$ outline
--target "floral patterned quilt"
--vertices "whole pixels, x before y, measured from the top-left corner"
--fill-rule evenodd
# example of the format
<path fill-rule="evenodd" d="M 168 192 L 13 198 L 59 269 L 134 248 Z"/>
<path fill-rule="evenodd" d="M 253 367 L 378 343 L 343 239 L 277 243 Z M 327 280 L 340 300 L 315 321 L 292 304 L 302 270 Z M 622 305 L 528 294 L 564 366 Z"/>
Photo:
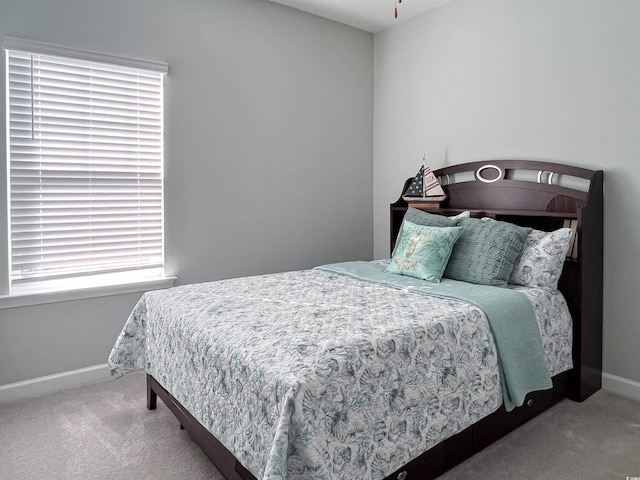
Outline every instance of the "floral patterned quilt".
<path fill-rule="evenodd" d="M 307 270 L 182 286 L 144 294 L 127 321 L 108 359 L 115 377 L 136 370 L 147 370 L 260 480 L 304 480 L 381 479 L 441 441 L 457 433 L 500 407 L 502 398 L 496 349 L 485 314 L 477 307 L 461 301 L 418 294 L 321 270 Z M 571 368 L 571 321 L 562 295 L 547 290 L 518 287 L 531 300 L 542 335 L 545 359 L 552 375 Z"/>

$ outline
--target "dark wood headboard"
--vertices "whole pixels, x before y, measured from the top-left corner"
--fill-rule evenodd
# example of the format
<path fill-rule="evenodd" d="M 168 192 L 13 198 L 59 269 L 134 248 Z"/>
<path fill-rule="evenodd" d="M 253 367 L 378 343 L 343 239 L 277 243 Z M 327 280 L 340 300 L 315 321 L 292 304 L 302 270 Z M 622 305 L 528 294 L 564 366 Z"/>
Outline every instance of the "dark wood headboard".
<path fill-rule="evenodd" d="M 452 215 L 468 210 L 475 217 L 485 216 L 541 230 L 551 231 L 562 227 L 565 219 L 577 219 L 578 257 L 566 261 L 558 287 L 567 300 L 573 319 L 573 356 L 574 368 L 570 377 L 569 397 L 580 402 L 601 388 L 602 353 L 603 257 L 603 172 L 547 162 L 520 160 L 493 160 L 461 164 L 434 170 L 448 198 L 437 207 L 427 209 L 433 214 Z M 401 194 L 400 198 L 390 205 L 390 244 L 392 252 L 408 204 Z M 408 178 L 401 193 L 405 192 L 413 178 Z"/>

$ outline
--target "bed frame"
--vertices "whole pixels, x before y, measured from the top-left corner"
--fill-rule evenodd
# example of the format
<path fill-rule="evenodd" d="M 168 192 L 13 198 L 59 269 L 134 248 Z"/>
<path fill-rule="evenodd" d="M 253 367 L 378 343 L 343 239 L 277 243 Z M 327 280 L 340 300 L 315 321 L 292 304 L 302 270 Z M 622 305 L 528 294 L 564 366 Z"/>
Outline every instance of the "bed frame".
<path fill-rule="evenodd" d="M 581 402 L 601 388 L 602 338 L 603 226 L 603 172 L 545 162 L 522 160 L 497 160 L 486 162 L 473 162 L 434 170 L 448 198 L 442 203 L 428 208 L 431 213 L 450 215 L 469 210 L 474 217 L 486 216 L 524 226 L 550 231 L 562 227 L 565 219 L 577 220 L 578 256 L 574 259 L 567 259 L 558 286 L 566 298 L 573 320 L 573 370 L 554 376 L 552 389 L 529 393 L 523 406 L 508 413 L 503 407 L 465 430 L 440 443 L 389 476 L 384 480 L 425 479 L 434 478 L 463 461 L 561 400 L 565 398 Z M 147 374 L 147 408 L 156 409 L 158 395 L 227 480 L 256 480 L 254 476 L 166 390 L 151 376 Z M 390 206 L 390 246 L 392 252 L 408 203 L 402 196 Z M 413 178 L 408 178 L 403 188 L 404 193 Z M 583 190 L 572 187 L 577 182 L 584 186 Z"/>

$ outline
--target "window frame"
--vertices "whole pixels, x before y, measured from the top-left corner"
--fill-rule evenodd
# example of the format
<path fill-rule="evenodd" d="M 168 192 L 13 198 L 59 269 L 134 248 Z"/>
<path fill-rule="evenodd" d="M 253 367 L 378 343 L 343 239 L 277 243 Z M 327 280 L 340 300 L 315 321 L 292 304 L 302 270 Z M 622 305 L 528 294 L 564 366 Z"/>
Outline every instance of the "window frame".
<path fill-rule="evenodd" d="M 6 227 L 0 246 L 6 253 L 0 261 L 0 309 L 87 298 L 143 291 L 173 286 L 176 276 L 165 276 L 165 235 L 166 227 L 164 221 L 164 114 L 161 112 L 161 184 L 162 266 L 148 271 L 133 269 L 116 272 L 78 275 L 66 278 L 28 282 L 12 286 L 11 277 L 11 210 L 10 200 L 11 196 L 10 155 L 11 144 L 9 90 L 8 78 L 9 70 L 9 50 L 36 54 L 51 55 L 87 61 L 104 63 L 114 66 L 127 67 L 158 72 L 163 75 L 168 73 L 168 64 L 161 62 L 147 61 L 66 47 L 14 37 L 4 36 L 3 43 L 6 70 L 2 80 L 6 82 L 4 96 L 5 102 L 5 164 L 0 177 L 3 182 L 2 175 L 6 175 L 6 193 L 0 201 L 0 207 L 4 211 L 0 215 L 0 222 L 5 223 Z M 164 105 L 164 86 L 160 98 Z M 6 222 L 2 221 L 5 214 Z"/>

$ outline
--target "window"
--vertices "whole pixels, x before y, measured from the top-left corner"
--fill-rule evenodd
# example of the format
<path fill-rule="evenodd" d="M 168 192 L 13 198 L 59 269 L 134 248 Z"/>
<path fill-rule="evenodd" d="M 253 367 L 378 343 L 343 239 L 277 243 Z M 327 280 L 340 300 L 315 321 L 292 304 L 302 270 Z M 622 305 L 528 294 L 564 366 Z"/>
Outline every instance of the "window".
<path fill-rule="evenodd" d="M 7 100 L 7 144 L 9 232 L 9 272 L 10 292 L 39 288 L 55 281 L 69 285 L 74 278 L 135 271 L 158 276 L 162 275 L 164 259 L 163 204 L 163 80 L 167 65 L 109 56 L 5 37 Z"/>

